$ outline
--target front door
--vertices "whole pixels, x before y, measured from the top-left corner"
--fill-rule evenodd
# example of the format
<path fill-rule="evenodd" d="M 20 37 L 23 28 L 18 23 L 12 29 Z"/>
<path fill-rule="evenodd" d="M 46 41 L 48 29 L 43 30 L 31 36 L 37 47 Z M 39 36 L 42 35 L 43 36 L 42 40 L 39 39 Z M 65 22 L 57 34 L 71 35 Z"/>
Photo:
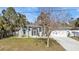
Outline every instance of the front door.
<path fill-rule="evenodd" d="M 33 36 L 37 36 L 37 30 L 35 28 L 32 33 Z"/>

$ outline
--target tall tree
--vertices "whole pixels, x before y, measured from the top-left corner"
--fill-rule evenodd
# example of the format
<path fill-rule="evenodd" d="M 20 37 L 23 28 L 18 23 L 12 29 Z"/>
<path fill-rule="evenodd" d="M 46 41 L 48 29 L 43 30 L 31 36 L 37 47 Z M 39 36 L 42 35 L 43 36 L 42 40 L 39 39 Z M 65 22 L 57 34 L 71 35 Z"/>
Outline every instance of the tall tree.
<path fill-rule="evenodd" d="M 27 20 L 25 15 L 18 13 L 18 20 L 16 22 L 19 27 L 25 27 L 27 22 L 26 23 Z"/>
<path fill-rule="evenodd" d="M 0 16 L 0 29 L 1 37 L 3 37 L 3 35 L 6 35 L 5 31 L 7 30 L 6 26 L 6 22 L 3 16 Z M 6 29 L 5 30 L 5 28 L 6 28 Z"/>
<path fill-rule="evenodd" d="M 37 23 L 42 26 L 44 31 L 43 30 L 43 35 L 48 37 L 47 42 L 47 47 L 49 47 L 49 41 L 50 29 L 50 21 L 51 23 L 50 18 L 48 14 L 44 12 L 40 12 L 42 13 L 38 16 L 37 21 Z"/>
<path fill-rule="evenodd" d="M 8 7 L 6 11 L 3 11 L 3 15 L 7 20 L 10 26 L 11 30 L 16 30 L 16 28 L 20 27 L 24 27 L 26 24 L 26 20 L 27 20 L 25 16 L 26 15 L 23 15 L 19 13 L 17 13 L 13 7 L 9 7 L 9 9 Z"/>
<path fill-rule="evenodd" d="M 17 20 L 17 14 L 14 8 L 12 7 L 8 7 L 10 8 L 7 8 L 6 12 L 4 14 L 5 18 L 13 24 L 15 24 L 15 20 Z"/>
<path fill-rule="evenodd" d="M 42 26 L 44 30 L 43 35 L 47 34 L 45 35 L 47 35 L 48 27 L 50 23 L 49 17 L 48 14 L 44 13 L 46 12 L 40 12 L 42 13 L 38 16 L 37 20 L 38 24 Z"/>
<path fill-rule="evenodd" d="M 2 10 L 2 14 L 4 15 L 0 16 L 0 29 L 6 33 L 8 33 L 9 32 L 9 31 L 13 33 L 15 31 L 16 31 L 17 28 L 26 26 L 26 20 L 27 20 L 25 16 L 26 15 L 23 15 L 19 13 L 17 13 L 13 7 L 9 7 L 5 10 Z M 8 32 L 7 32 L 7 31 L 8 31 Z"/>

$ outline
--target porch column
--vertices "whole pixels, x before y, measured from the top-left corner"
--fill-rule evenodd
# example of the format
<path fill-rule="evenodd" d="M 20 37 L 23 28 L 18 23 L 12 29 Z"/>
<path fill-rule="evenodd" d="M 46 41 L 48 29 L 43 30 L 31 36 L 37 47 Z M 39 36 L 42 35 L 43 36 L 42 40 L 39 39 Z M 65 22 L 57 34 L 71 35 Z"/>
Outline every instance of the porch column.
<path fill-rule="evenodd" d="M 29 27 L 27 25 L 27 29 L 28 37 L 29 39 Z"/>

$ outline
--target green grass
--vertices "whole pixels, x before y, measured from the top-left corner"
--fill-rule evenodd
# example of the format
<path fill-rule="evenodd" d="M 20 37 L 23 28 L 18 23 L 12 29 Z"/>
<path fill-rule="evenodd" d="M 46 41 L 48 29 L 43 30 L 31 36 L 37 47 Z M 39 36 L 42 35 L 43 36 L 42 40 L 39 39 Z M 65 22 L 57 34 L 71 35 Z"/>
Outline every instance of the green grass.
<path fill-rule="evenodd" d="M 50 40 L 50 47 L 48 48 L 46 47 L 47 41 L 47 39 L 44 39 L 40 38 L 42 39 L 32 38 L 17 38 L 12 37 L 8 38 L 5 38 L 0 40 L 0 50 L 3 51 L 63 51 L 65 49 L 63 47 L 58 44 L 55 40 L 51 39 Z"/>

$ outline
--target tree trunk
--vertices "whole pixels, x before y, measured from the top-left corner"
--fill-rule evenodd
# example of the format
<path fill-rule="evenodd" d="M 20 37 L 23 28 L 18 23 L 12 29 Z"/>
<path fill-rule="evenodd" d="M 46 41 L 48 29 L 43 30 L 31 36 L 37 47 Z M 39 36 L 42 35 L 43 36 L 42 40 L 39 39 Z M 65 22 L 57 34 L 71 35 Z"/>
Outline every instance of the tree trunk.
<path fill-rule="evenodd" d="M 50 47 L 50 32 L 51 34 L 50 28 L 47 34 L 47 47 Z"/>
<path fill-rule="evenodd" d="M 45 26 L 42 28 L 44 29 L 43 36 L 45 36 Z"/>
<path fill-rule="evenodd" d="M 47 42 L 47 47 L 51 46 L 49 44 L 49 37 L 48 35 Z"/>

